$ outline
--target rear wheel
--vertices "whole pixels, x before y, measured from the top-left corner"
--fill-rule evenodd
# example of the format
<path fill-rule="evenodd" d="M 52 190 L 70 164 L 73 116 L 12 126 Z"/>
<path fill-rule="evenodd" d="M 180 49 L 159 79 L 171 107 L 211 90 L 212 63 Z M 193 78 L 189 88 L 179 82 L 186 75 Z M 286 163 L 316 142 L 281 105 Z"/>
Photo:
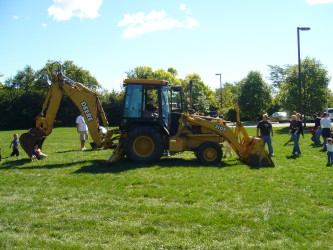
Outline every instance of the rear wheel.
<path fill-rule="evenodd" d="M 164 145 L 163 138 L 159 132 L 156 129 L 146 126 L 135 127 L 132 131 L 130 131 L 125 139 L 124 146 L 124 150 L 126 155 L 128 156 L 130 160 L 134 161 L 143 162 L 147 162 L 156 161 L 160 159 L 163 153 L 164 149 Z"/>
<path fill-rule="evenodd" d="M 215 142 L 203 142 L 199 147 L 197 152 L 197 156 L 200 162 L 206 165 L 213 165 L 218 163 L 221 162 L 222 156 L 222 150 L 219 144 Z"/>

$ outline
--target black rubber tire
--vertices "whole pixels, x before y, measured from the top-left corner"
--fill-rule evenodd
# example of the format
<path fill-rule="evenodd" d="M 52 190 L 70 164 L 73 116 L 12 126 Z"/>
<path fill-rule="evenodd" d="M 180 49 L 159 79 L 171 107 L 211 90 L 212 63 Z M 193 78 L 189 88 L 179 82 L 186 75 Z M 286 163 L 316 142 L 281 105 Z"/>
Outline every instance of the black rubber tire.
<path fill-rule="evenodd" d="M 147 126 L 139 126 L 130 131 L 125 139 L 124 144 L 124 151 L 128 158 L 133 161 L 140 162 L 151 162 L 159 160 L 163 154 L 164 150 L 164 143 L 162 135 L 155 129 L 151 127 Z"/>
<path fill-rule="evenodd" d="M 214 165 L 220 163 L 223 155 L 222 152 L 221 146 L 217 143 L 208 141 L 201 144 L 198 149 L 197 154 L 199 161 L 205 165 Z"/>

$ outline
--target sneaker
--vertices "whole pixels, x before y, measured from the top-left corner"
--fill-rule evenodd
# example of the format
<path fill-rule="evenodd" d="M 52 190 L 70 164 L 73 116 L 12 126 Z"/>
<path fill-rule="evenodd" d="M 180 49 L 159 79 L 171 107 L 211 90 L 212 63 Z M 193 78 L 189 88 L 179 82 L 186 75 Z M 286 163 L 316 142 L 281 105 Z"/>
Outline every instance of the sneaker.
<path fill-rule="evenodd" d="M 81 151 L 85 151 L 87 149 L 84 147 L 79 150 Z"/>
<path fill-rule="evenodd" d="M 274 153 L 269 155 L 272 157 L 275 157 L 275 154 Z"/>

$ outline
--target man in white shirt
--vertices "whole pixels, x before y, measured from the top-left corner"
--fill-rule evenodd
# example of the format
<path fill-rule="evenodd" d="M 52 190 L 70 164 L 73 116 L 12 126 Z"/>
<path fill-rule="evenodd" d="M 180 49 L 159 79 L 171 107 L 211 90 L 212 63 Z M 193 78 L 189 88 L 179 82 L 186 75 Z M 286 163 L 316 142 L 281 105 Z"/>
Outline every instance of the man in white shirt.
<path fill-rule="evenodd" d="M 323 151 L 326 151 L 327 138 L 330 138 L 331 136 L 331 131 L 332 127 L 330 118 L 329 118 L 327 113 L 323 113 L 323 117 L 320 122 L 320 123 L 322 130 L 322 136 L 324 140 L 323 146 L 324 145 Z"/>
<path fill-rule="evenodd" d="M 77 128 L 78 133 L 80 134 L 81 148 L 80 150 L 82 151 L 86 150 L 85 146 L 85 142 L 88 138 L 88 128 L 85 121 L 83 116 L 81 115 L 79 115 L 76 120 Z"/>

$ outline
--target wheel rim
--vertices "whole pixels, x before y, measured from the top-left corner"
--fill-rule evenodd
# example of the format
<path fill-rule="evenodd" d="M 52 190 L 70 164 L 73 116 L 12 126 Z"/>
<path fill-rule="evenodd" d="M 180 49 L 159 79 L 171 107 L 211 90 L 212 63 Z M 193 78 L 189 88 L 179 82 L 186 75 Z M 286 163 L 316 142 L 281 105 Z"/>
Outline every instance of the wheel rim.
<path fill-rule="evenodd" d="M 134 152 L 135 154 L 140 156 L 141 157 L 146 157 L 153 153 L 154 149 L 154 143 L 152 139 L 150 137 L 146 136 L 140 136 L 134 140 L 133 147 Z"/>
<path fill-rule="evenodd" d="M 209 162 L 215 161 L 217 158 L 218 154 L 215 148 L 209 147 L 210 148 L 206 148 L 203 153 L 204 159 Z"/>

